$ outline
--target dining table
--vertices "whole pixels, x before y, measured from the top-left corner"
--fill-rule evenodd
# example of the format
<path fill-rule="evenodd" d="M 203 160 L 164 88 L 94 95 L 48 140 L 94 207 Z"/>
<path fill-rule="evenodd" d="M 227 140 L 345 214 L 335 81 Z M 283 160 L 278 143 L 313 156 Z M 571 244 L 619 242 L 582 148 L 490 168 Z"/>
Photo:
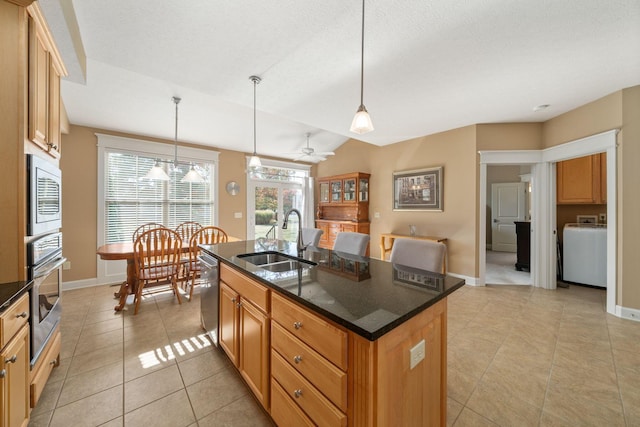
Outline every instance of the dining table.
<path fill-rule="evenodd" d="M 115 311 L 121 311 L 125 306 L 128 295 L 136 293 L 137 284 L 137 277 L 134 259 L 134 246 L 133 242 L 119 242 L 106 244 L 99 247 L 96 252 L 101 259 L 106 260 L 126 260 L 127 269 L 126 274 L 126 280 L 120 286 L 120 290 L 113 295 L 119 299 L 118 303 L 114 308 Z M 189 251 L 189 243 L 184 241 L 180 251 L 184 253 Z M 229 236 L 227 241 L 231 242 L 241 240 L 234 237 Z"/>

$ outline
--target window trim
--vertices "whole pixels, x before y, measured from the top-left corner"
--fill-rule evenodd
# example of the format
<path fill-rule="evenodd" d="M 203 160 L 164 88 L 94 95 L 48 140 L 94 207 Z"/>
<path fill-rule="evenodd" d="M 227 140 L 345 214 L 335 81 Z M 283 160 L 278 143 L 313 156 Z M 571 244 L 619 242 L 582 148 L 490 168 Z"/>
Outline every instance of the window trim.
<path fill-rule="evenodd" d="M 174 145 L 106 134 L 96 133 L 98 151 L 97 166 L 97 240 L 98 246 L 105 244 L 105 232 L 104 228 L 105 214 L 104 210 L 105 200 L 105 156 L 108 151 L 120 151 L 168 159 L 174 159 Z M 179 161 L 205 162 L 213 164 L 211 196 L 213 200 L 212 219 L 213 224 L 218 224 L 218 187 L 219 151 L 197 148 L 178 146 Z"/>

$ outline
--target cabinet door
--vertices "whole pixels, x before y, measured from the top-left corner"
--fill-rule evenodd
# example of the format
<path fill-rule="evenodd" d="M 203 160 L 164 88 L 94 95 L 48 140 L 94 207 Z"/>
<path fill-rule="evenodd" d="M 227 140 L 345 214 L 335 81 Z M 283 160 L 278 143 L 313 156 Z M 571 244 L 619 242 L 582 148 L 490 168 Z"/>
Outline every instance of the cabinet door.
<path fill-rule="evenodd" d="M 557 163 L 557 202 L 560 204 L 593 204 L 599 202 L 600 182 L 600 174 L 599 176 L 600 163 L 598 155 L 593 155 L 565 161 Z"/>
<path fill-rule="evenodd" d="M 319 202 L 322 203 L 326 203 L 330 202 L 329 193 L 329 182 L 321 182 L 319 185 Z"/>
<path fill-rule="evenodd" d="M 369 201 L 368 194 L 368 179 L 362 178 L 360 178 L 359 181 L 358 189 L 359 193 L 359 197 L 358 201 L 361 202 L 367 202 Z"/>
<path fill-rule="evenodd" d="M 30 378 L 29 355 L 29 326 L 25 325 L 15 337 L 10 342 L 0 354 L 0 395 L 3 399 L 0 403 L 2 410 L 0 420 L 0 427 L 27 426 L 29 419 L 29 382 Z"/>
<path fill-rule="evenodd" d="M 49 73 L 48 122 L 47 144 L 49 153 L 57 157 L 60 150 L 60 77 L 53 64 L 53 61 L 49 60 Z"/>
<path fill-rule="evenodd" d="M 269 378 L 269 322 L 267 316 L 263 313 L 246 299 L 242 299 L 239 309 L 240 323 L 239 341 L 240 355 L 239 369 L 241 374 L 258 399 L 266 409 L 268 408 Z"/>
<path fill-rule="evenodd" d="M 319 246 L 320 247 L 322 247 L 327 248 L 329 244 L 330 241 L 329 236 L 329 227 L 328 223 L 324 222 L 316 222 L 316 228 L 317 228 L 323 231 L 323 232 L 320 237 Z"/>
<path fill-rule="evenodd" d="M 342 183 L 341 179 L 336 181 L 331 181 L 331 200 L 329 200 L 333 203 L 341 203 L 342 201 Z"/>
<path fill-rule="evenodd" d="M 47 136 L 48 130 L 49 83 L 49 73 L 50 69 L 49 56 L 41 29 L 33 19 L 29 19 L 29 139 L 41 147 L 46 150 L 48 140 Z"/>
<path fill-rule="evenodd" d="M 220 323 L 218 331 L 219 335 L 219 343 L 234 365 L 238 367 L 238 325 L 237 304 L 239 304 L 239 297 L 237 293 L 223 282 L 220 282 L 220 314 L 219 312 Z"/>
<path fill-rule="evenodd" d="M 357 197 L 356 188 L 356 182 L 355 178 L 353 179 L 345 179 L 343 182 L 343 201 L 349 203 L 357 203 L 356 195 Z"/>

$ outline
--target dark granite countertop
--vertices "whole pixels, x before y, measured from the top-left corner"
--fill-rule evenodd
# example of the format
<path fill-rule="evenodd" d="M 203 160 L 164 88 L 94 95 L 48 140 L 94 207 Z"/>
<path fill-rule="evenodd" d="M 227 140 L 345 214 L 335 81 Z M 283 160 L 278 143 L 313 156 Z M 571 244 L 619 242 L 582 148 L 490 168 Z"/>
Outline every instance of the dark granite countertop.
<path fill-rule="evenodd" d="M 247 262 L 237 255 L 268 251 L 277 251 L 296 256 L 296 245 L 286 241 L 267 240 L 263 241 L 242 241 L 211 245 L 201 245 L 201 249 L 226 264 L 246 274 L 278 292 L 294 300 L 365 338 L 373 341 L 437 302 L 464 285 L 464 280 L 450 276 L 402 266 L 383 261 L 317 248 L 308 248 L 302 257 L 319 265 L 314 267 L 281 272 L 273 272 Z"/>
<path fill-rule="evenodd" d="M 5 310 L 26 292 L 32 287 L 32 282 L 22 281 L 14 282 L 0 284 L 0 313 Z"/>

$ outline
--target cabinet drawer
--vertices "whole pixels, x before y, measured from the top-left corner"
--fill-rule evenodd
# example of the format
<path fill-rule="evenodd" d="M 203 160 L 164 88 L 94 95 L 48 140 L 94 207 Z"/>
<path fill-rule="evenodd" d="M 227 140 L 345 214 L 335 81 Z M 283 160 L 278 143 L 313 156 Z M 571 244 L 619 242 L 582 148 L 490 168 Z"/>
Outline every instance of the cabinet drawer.
<path fill-rule="evenodd" d="M 58 329 L 54 334 L 50 340 L 44 352 L 39 358 L 38 362 L 32 372 L 32 376 L 30 389 L 31 401 L 31 408 L 35 407 L 41 395 L 49 377 L 53 369 L 59 365 L 59 357 L 61 346 L 61 334 Z"/>
<path fill-rule="evenodd" d="M 0 317 L 0 349 L 2 349 L 20 329 L 25 324 L 28 322 L 29 314 L 29 298 L 28 293 L 26 293 L 7 309 Z"/>
<path fill-rule="evenodd" d="M 274 322 L 272 325 L 272 334 L 271 338 L 272 348 L 280 354 L 294 369 L 300 373 L 316 387 L 340 409 L 346 413 L 347 407 L 347 377 L 346 373 L 338 369 L 319 354 L 289 333 L 281 326 Z"/>
<path fill-rule="evenodd" d="M 271 392 L 272 398 L 270 415 L 279 427 L 291 427 L 314 426 L 314 424 L 294 402 L 289 398 L 287 394 L 276 381 L 271 381 Z"/>
<path fill-rule="evenodd" d="M 250 301 L 264 312 L 268 312 L 269 291 L 267 287 L 260 284 L 237 272 L 224 264 L 220 264 L 220 279 L 232 288 L 242 296 Z"/>
<path fill-rule="evenodd" d="M 281 325 L 294 336 L 301 340 L 345 372 L 347 368 L 347 333 L 305 309 L 279 295 L 272 293 L 272 319 Z"/>
<path fill-rule="evenodd" d="M 347 426 L 347 417 L 327 399 L 316 388 L 297 372 L 276 352 L 272 351 L 272 378 L 279 383 L 290 398 L 312 419 L 315 424 L 322 426 Z"/>

